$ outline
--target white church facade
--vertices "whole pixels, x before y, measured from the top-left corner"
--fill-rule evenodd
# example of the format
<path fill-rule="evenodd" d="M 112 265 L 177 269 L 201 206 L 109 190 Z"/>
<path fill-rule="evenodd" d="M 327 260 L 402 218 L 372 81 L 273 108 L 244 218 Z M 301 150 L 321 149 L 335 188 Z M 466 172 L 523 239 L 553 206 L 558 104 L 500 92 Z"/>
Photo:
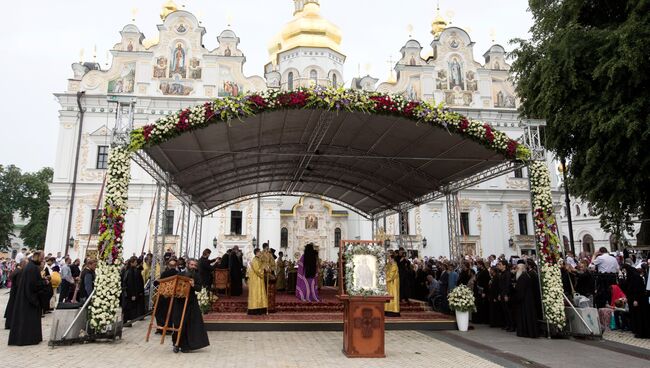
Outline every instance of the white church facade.
<path fill-rule="evenodd" d="M 106 71 L 93 63 L 75 63 L 65 92 L 55 94 L 60 104 L 59 129 L 45 251 L 67 253 L 74 257 L 81 257 L 96 250 L 98 225 L 96 213 L 105 176 L 108 152 L 118 107 L 116 100 L 130 99 L 134 102 L 133 119 L 135 126 L 149 124 L 176 110 L 212 99 L 271 88 L 287 90 L 316 85 L 339 86 L 345 81 L 343 73 L 346 56 L 340 48 L 342 34 L 335 25 L 319 15 L 319 0 L 295 0 L 294 16 L 270 42 L 269 51 L 271 61 L 261 69 L 263 76 L 244 76 L 245 55 L 233 30 L 224 30 L 217 36 L 218 46 L 211 50 L 202 46 L 206 31 L 194 15 L 167 2 L 163 10 L 157 36 L 149 40 L 133 23 L 123 27 L 120 41 L 110 51 L 113 57 L 112 65 Z M 314 197 L 267 197 L 245 200 L 204 216 L 200 226 L 179 199 L 170 197 L 164 219 L 166 249 L 195 256 L 200 249 L 211 248 L 219 254 L 236 245 L 244 249 L 245 257 L 251 257 L 253 245 L 265 242 L 292 258 L 309 242 L 315 243 L 322 259 L 333 260 L 337 257 L 336 243 L 342 239 L 372 239 L 372 223 L 351 209 Z M 394 65 L 395 76 L 382 83 L 370 76 L 353 78 L 351 88 L 400 94 L 410 98 L 444 103 L 451 109 L 485 122 L 517 139 L 524 133 L 524 125 L 516 110 L 518 102 L 510 81 L 505 49 L 499 45 L 488 47 L 481 62 L 474 59 L 474 44 L 463 28 L 449 27 L 439 16 L 433 21 L 429 48 L 409 39 L 401 49 L 402 58 Z M 528 181 L 524 170 L 492 179 L 460 192 L 458 203 L 463 254 L 490 255 L 533 253 L 534 244 Z M 408 236 L 400 237 L 398 214 L 386 218 L 386 232 L 393 246 L 400 245 L 417 252 L 421 256 L 449 255 L 446 207 L 443 199 L 410 210 L 406 218 Z M 155 220 L 154 201 L 157 187 L 155 180 L 137 165 L 132 165 L 124 251 L 125 257 L 153 250 Z M 575 234 L 592 241 L 591 246 L 607 245 L 609 237 L 598 226 L 597 219 L 582 217 Z M 562 209 L 558 164 L 549 156 L 548 160 L 559 215 Z M 183 231 L 187 228 L 199 233 L 192 248 Z M 561 233 L 567 233 L 563 215 Z"/>

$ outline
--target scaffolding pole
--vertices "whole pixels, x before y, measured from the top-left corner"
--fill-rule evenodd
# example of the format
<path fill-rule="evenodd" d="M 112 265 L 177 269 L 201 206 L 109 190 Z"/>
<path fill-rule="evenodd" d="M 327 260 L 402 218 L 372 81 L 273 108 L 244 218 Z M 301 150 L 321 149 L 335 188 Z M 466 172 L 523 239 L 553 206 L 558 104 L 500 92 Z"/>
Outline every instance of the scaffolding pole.
<path fill-rule="evenodd" d="M 447 194 L 446 195 L 447 219 L 449 242 L 449 251 L 450 259 L 456 260 L 461 258 L 461 251 L 459 241 L 459 224 L 458 201 L 458 192 L 452 192 Z"/>

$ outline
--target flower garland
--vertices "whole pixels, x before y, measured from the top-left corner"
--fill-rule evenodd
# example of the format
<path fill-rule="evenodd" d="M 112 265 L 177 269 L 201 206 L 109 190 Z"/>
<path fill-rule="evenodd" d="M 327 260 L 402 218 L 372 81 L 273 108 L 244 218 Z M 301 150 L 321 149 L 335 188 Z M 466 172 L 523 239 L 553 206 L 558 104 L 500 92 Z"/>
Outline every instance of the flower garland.
<path fill-rule="evenodd" d="M 559 328 L 565 327 L 565 320 L 562 280 L 558 262 L 560 257 L 559 250 L 559 238 L 557 234 L 557 224 L 553 211 L 549 171 L 544 161 L 534 161 L 529 164 L 533 213 L 534 217 L 536 242 L 542 258 L 542 297 L 545 315 L 549 323 Z"/>
<path fill-rule="evenodd" d="M 128 189 L 130 178 L 130 147 L 112 147 L 109 154 L 108 162 L 106 191 L 100 224 L 98 243 L 98 263 L 95 282 L 95 294 L 91 302 L 90 310 L 90 324 L 93 329 L 100 332 L 104 330 L 114 322 L 118 310 L 121 291 L 120 269 L 121 265 L 123 235 L 124 231 L 124 220 L 127 209 Z"/>
<path fill-rule="evenodd" d="M 104 332 L 107 328 L 113 324 L 116 319 L 119 306 L 120 296 L 122 290 L 120 286 L 120 264 L 110 264 L 100 261 L 97 266 L 94 293 L 89 309 L 91 317 L 90 320 L 90 325 L 96 333 Z"/>
<path fill-rule="evenodd" d="M 387 294 L 386 284 L 385 263 L 386 256 L 383 247 L 381 246 L 369 244 L 346 244 L 343 256 L 345 263 L 345 286 L 347 294 L 358 296 L 383 296 Z M 377 287 L 372 289 L 360 288 L 356 288 L 354 285 L 354 255 L 370 255 L 375 257 L 377 261 Z"/>
<path fill-rule="evenodd" d="M 389 95 L 380 93 L 340 88 L 327 88 L 318 86 L 289 92 L 272 90 L 240 96 L 228 97 L 181 110 L 160 119 L 154 124 L 146 125 L 131 132 L 131 151 L 167 141 L 185 132 L 202 128 L 214 123 L 231 121 L 237 119 L 241 120 L 265 112 L 287 109 L 321 109 L 331 111 L 344 111 L 398 116 L 414 121 L 440 127 L 469 138 L 485 146 L 502 154 L 509 159 L 526 160 L 531 156 L 528 148 L 509 138 L 505 133 L 492 129 L 488 124 L 468 118 L 460 114 L 444 108 L 440 105 L 436 106 L 423 101 L 410 101 L 399 95 Z"/>
<path fill-rule="evenodd" d="M 449 307 L 451 310 L 463 312 L 476 312 L 475 298 L 473 292 L 467 286 L 463 285 L 459 285 L 450 292 L 448 296 Z"/>

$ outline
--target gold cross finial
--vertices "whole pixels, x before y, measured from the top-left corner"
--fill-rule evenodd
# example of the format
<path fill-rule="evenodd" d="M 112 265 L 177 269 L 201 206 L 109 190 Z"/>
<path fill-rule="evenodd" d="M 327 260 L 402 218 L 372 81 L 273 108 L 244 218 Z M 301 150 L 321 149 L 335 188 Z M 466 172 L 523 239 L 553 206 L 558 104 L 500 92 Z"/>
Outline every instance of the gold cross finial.
<path fill-rule="evenodd" d="M 493 27 L 490 31 L 491 42 L 494 43 L 495 43 L 496 35 L 496 31 Z"/>
<path fill-rule="evenodd" d="M 412 38 L 413 29 L 414 29 L 413 25 L 412 24 L 408 24 L 407 27 L 408 35 L 409 39 Z"/>
<path fill-rule="evenodd" d="M 138 9 L 134 7 L 134 8 L 131 9 L 131 13 L 132 17 L 131 21 L 134 22 L 136 21 L 136 16 L 138 12 Z"/>

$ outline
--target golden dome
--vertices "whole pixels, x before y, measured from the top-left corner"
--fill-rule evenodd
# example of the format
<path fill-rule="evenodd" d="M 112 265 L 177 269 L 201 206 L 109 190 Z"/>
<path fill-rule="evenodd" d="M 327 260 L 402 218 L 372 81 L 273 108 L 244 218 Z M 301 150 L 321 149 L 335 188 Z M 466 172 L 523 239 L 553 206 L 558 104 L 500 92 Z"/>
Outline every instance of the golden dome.
<path fill-rule="evenodd" d="M 439 7 L 437 7 L 436 14 L 436 16 L 434 20 L 431 25 L 431 34 L 435 36 L 439 35 L 447 26 L 447 23 L 443 17 L 441 16 Z"/>
<path fill-rule="evenodd" d="M 167 0 L 163 5 L 160 15 L 161 19 L 164 21 L 168 15 L 178 10 L 177 6 L 173 0 Z"/>
<path fill-rule="evenodd" d="M 277 55 L 282 52 L 298 47 L 309 47 L 328 48 L 340 53 L 341 31 L 336 25 L 321 17 L 320 12 L 320 6 L 318 0 L 294 0 L 296 7 L 294 14 L 294 18 L 286 24 L 279 34 L 273 39 L 269 46 L 269 53 L 273 63 L 277 62 Z"/>
<path fill-rule="evenodd" d="M 159 37 L 157 36 L 155 37 L 150 39 L 148 38 L 143 40 L 142 45 L 146 48 L 144 49 L 149 49 L 149 48 L 158 44 L 159 42 Z"/>

